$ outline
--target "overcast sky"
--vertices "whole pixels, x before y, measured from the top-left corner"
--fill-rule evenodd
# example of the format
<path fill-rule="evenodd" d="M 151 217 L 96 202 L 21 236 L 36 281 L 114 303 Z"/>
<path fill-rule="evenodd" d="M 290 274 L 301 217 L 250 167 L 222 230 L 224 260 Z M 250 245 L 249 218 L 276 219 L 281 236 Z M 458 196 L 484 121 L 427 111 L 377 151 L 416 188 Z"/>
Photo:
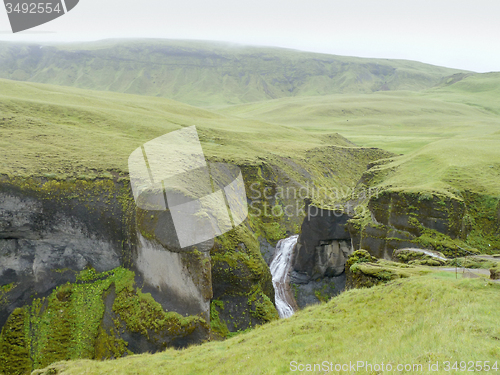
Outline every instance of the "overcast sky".
<path fill-rule="evenodd" d="M 244 44 L 275 46 L 342 55 L 369 57 L 410 59 L 443 66 L 472 70 L 477 72 L 500 71 L 500 0 L 340 0 L 171 0 L 80 0 L 79 4 L 67 14 L 51 22 L 25 32 L 12 34 L 6 11 L 0 8 L 0 41 L 77 41 L 113 38 L 147 37 L 173 39 L 197 39 L 226 41 Z"/>

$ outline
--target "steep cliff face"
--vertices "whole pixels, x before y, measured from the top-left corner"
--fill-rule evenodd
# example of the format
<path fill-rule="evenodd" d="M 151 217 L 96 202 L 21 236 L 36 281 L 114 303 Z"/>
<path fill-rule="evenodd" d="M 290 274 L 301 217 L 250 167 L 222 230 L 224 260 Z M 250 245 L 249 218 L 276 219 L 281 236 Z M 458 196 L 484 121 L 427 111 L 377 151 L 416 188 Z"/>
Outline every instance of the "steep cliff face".
<path fill-rule="evenodd" d="M 117 201 L 121 187 L 110 181 L 100 181 L 93 183 L 83 181 L 72 183 L 49 181 L 44 182 L 4 180 L 0 185 L 0 260 L 2 285 L 11 283 L 16 286 L 9 293 L 9 305 L 2 304 L 0 317 L 2 325 L 15 307 L 20 307 L 29 302 L 32 295 L 45 296 L 55 287 L 69 281 L 74 281 L 74 272 L 91 267 L 100 272 L 107 271 L 124 264 L 130 264 L 132 251 L 132 240 L 129 234 L 129 223 L 126 218 L 126 210 Z"/>
<path fill-rule="evenodd" d="M 324 301 L 341 292 L 345 286 L 345 278 L 344 267 L 347 259 L 352 251 L 350 235 L 347 229 L 347 222 L 351 216 L 341 211 L 322 209 L 312 205 L 306 200 L 305 210 L 307 214 L 304 220 L 294 254 L 290 279 L 298 306 L 302 307 L 320 301 Z"/>
<path fill-rule="evenodd" d="M 297 272 L 305 274 L 311 278 L 338 276 L 343 272 L 343 266 L 345 262 L 344 251 L 347 257 L 350 250 L 350 235 L 346 226 L 349 216 L 343 212 L 323 209 L 312 206 L 306 203 L 306 209 L 307 215 L 302 225 L 301 234 L 297 243 L 293 265 L 293 269 Z"/>
<path fill-rule="evenodd" d="M 168 251 L 157 241 L 145 238 L 136 226 L 136 211 L 127 181 L 102 179 L 93 181 L 79 180 L 65 181 L 3 178 L 0 185 L 0 323 L 3 327 L 0 342 L 1 372 L 18 374 L 24 366 L 31 369 L 45 366 L 56 360 L 84 358 L 115 358 L 129 353 L 154 352 L 169 346 L 180 347 L 203 341 L 209 337 L 210 299 L 212 295 L 209 253 L 193 249 L 181 254 Z M 19 359 L 25 351 L 29 358 Z"/>
<path fill-rule="evenodd" d="M 371 190 L 375 192 L 363 202 L 364 212 L 359 211 L 357 216 L 350 222 L 349 229 L 352 235 L 355 248 L 369 250 L 371 254 L 381 258 L 390 259 L 395 248 L 414 247 L 440 251 L 447 257 L 463 256 L 461 249 L 489 254 L 497 253 L 500 249 L 500 224 L 498 209 L 500 200 L 497 141 L 493 136 L 491 139 L 473 140 L 457 138 L 435 142 L 408 154 L 385 158 L 370 164 L 358 183 L 356 189 L 362 191 Z"/>
<path fill-rule="evenodd" d="M 452 244 L 453 240 L 465 239 L 467 235 L 467 228 L 464 222 L 465 208 L 464 202 L 449 196 L 435 195 L 420 193 L 383 191 L 368 201 L 366 216 L 350 221 L 349 228 L 353 238 L 353 244 L 356 249 L 365 249 L 378 258 L 392 259 L 392 254 L 395 249 L 407 247 L 420 247 L 425 248 L 431 240 L 432 236 L 436 236 L 435 250 L 451 251 L 456 249 Z M 449 245 L 444 242 L 444 237 L 448 239 Z M 437 237 L 442 238 L 439 242 Z"/>
<path fill-rule="evenodd" d="M 0 340 L 0 355 L 11 370 L 20 359 L 8 353 L 31 351 L 27 364 L 31 368 L 38 368 L 59 359 L 94 358 L 114 358 L 130 353 L 155 352 L 168 346 L 181 347 L 206 340 L 212 336 L 223 336 L 278 318 L 274 303 L 274 292 L 268 267 L 261 256 L 259 242 L 248 222 L 213 240 L 180 250 L 168 211 L 149 211 L 136 208 L 127 180 L 62 180 L 10 178 L 4 177 L 0 186 L 0 324 L 5 328 Z M 268 241 L 273 227 L 255 218 L 251 225 L 260 228 L 261 237 Z M 24 327 L 13 342 L 8 333 L 20 324 Z M 67 349 L 58 348 L 61 342 Z"/>
<path fill-rule="evenodd" d="M 498 218 L 498 198 L 464 191 L 457 196 L 436 193 L 399 191 L 385 190 L 370 199 L 366 207 L 364 214 L 349 221 L 348 227 L 353 239 L 354 249 L 365 249 L 378 258 L 392 259 L 394 250 L 407 247 L 412 247 L 439 251 L 448 256 L 463 255 L 462 249 L 474 252 L 490 252 L 500 248 L 498 237 L 500 230 L 500 222 Z"/>

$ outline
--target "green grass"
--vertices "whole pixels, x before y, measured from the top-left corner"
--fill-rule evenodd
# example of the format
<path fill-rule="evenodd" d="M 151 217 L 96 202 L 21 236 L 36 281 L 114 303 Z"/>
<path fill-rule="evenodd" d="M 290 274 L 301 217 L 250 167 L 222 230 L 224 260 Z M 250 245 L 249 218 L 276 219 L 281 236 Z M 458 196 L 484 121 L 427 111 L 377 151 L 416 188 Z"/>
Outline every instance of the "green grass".
<path fill-rule="evenodd" d="M 433 142 L 453 138 L 466 138 L 491 135 L 500 131 L 500 105 L 497 99 L 500 85 L 500 73 L 476 74 L 450 85 L 441 85 L 435 88 L 419 92 L 406 91 L 380 92 L 369 94 L 284 98 L 269 101 L 218 108 L 218 112 L 248 119 L 252 119 L 304 129 L 311 133 L 317 134 L 337 132 L 360 146 L 371 147 L 379 147 L 395 153 L 407 154 Z"/>
<path fill-rule="evenodd" d="M 376 169 L 383 176 L 377 185 L 381 187 L 417 191 L 436 191 L 447 194 L 452 194 L 462 190 L 469 190 L 479 193 L 500 196 L 500 135 L 491 135 L 487 137 L 479 137 L 468 139 L 453 138 L 434 142 L 410 154 L 394 158 Z"/>
<path fill-rule="evenodd" d="M 455 188 L 466 188 L 477 192 L 498 195 L 498 143 L 500 135 L 500 106 L 495 99 L 499 89 L 500 74 L 475 74 L 453 83 L 422 92 L 394 92 L 369 94 L 287 98 L 272 101 L 208 110 L 198 108 L 165 99 L 81 90 L 60 87 L 0 80 L 0 147 L 7 151 L 0 163 L 0 173 L 17 175 L 96 176 L 111 171 L 126 173 L 128 156 L 136 147 L 153 138 L 184 126 L 197 125 L 205 153 L 212 159 L 230 161 L 239 164 L 258 164 L 267 158 L 291 157 L 308 166 L 308 153 L 317 149 L 327 152 L 327 146 L 353 146 L 336 132 L 364 147 L 378 147 L 405 155 L 380 168 L 398 170 L 381 184 L 394 187 L 444 191 Z"/>
<path fill-rule="evenodd" d="M 303 129 L 312 134 L 325 134 L 337 132 L 360 146 L 369 147 L 378 147 L 403 155 L 392 159 L 378 167 L 380 178 L 374 182 L 380 187 L 418 191 L 427 190 L 448 194 L 461 190 L 470 190 L 478 193 L 500 196 L 500 184 L 500 103 L 497 99 L 500 89 L 500 73 L 461 75 L 449 84 L 444 83 L 434 88 L 420 92 L 401 91 L 358 95 L 340 95 L 300 98 L 285 98 L 272 101 L 238 105 L 217 109 L 220 113 Z"/>
<path fill-rule="evenodd" d="M 290 372 L 290 361 L 313 364 L 325 361 L 336 363 L 348 363 L 360 360 L 372 363 L 411 364 L 423 364 L 424 373 L 429 373 L 427 364 L 439 362 L 439 373 L 443 373 L 444 361 L 498 361 L 500 354 L 500 330 L 497 323 L 500 318 L 498 296 L 500 285 L 483 279 L 454 279 L 455 274 L 437 273 L 424 276 L 402 279 L 369 289 L 351 290 L 325 303 L 308 307 L 290 318 L 270 323 L 222 342 L 212 342 L 179 351 L 169 350 L 153 355 L 146 354 L 105 362 L 95 362 L 86 360 L 59 363 L 48 367 L 56 369 L 58 374 L 184 374 L 212 373 L 217 374 L 237 373 L 242 374 L 279 374 Z M 48 369 L 37 374 L 51 374 Z"/>
<path fill-rule="evenodd" d="M 318 147 L 335 145 L 352 146 L 347 140 L 335 135 L 327 138 L 308 133 L 300 129 L 292 129 L 279 125 L 272 125 L 259 121 L 245 120 L 223 115 L 165 99 L 83 90 L 38 84 L 0 80 L 0 149 L 4 150 L 0 164 L 0 173 L 23 176 L 41 175 L 49 173 L 65 177 L 78 174 L 101 175 L 108 170 L 123 173 L 128 172 L 127 161 L 131 152 L 145 142 L 169 132 L 187 126 L 196 125 L 205 153 L 213 159 L 233 161 L 240 163 L 257 161 L 273 155 L 282 156 L 298 155 L 305 156 L 306 152 Z"/>
<path fill-rule="evenodd" d="M 0 79 L 0 148 L 3 152 L 0 161 L 0 174 L 12 177 L 38 177 L 63 180 L 69 179 L 92 180 L 98 177 L 110 178 L 117 177 L 128 178 L 128 158 L 131 152 L 149 140 L 186 126 L 196 125 L 205 156 L 211 161 L 231 163 L 240 166 L 243 171 L 248 190 L 254 182 L 261 193 L 271 179 L 274 183 L 308 186 L 308 190 L 321 187 L 352 189 L 365 170 L 368 163 L 391 154 L 384 151 L 361 148 L 336 133 L 313 134 L 302 129 L 234 117 L 195 107 L 166 99 L 77 89 L 40 84 L 18 82 Z"/>

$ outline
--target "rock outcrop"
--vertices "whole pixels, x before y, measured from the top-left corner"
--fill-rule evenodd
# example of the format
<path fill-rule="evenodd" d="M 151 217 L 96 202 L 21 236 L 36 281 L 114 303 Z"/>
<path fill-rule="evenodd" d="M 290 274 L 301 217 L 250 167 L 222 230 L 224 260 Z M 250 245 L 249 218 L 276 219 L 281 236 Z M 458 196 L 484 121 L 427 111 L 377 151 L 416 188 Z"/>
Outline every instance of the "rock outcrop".
<path fill-rule="evenodd" d="M 470 218 L 465 201 L 445 195 L 386 190 L 381 192 L 378 196 L 371 197 L 367 205 L 365 215 L 349 221 L 348 227 L 352 237 L 354 249 L 365 249 L 378 258 L 392 260 L 394 250 L 404 248 L 418 248 L 439 251 L 448 256 L 461 255 L 460 247 L 471 247 L 464 242 L 474 228 L 469 224 Z"/>
<path fill-rule="evenodd" d="M 429 270 L 425 268 L 407 264 L 399 263 L 373 257 L 367 250 L 356 250 L 350 256 L 346 264 L 346 289 L 370 287 L 388 282 L 396 279 L 427 274 Z"/>
<path fill-rule="evenodd" d="M 307 214 L 303 222 L 300 235 L 296 247 L 292 263 L 292 270 L 290 278 L 295 294 L 296 301 L 299 307 L 325 300 L 339 293 L 344 289 L 345 283 L 344 267 L 347 259 L 352 251 L 350 235 L 347 229 L 347 223 L 350 216 L 342 212 L 318 208 L 306 201 L 305 211 Z"/>
<path fill-rule="evenodd" d="M 338 276 L 344 272 L 344 264 L 351 251 L 350 236 L 346 226 L 350 217 L 343 212 L 323 209 L 311 205 L 306 202 L 306 210 L 307 215 L 302 225 L 301 233 L 298 240 L 293 261 L 293 270 L 298 273 L 307 275 L 311 279 Z"/>
<path fill-rule="evenodd" d="M 82 180 L 64 181 L 3 178 L 0 185 L 0 324 L 3 328 L 0 343 L 1 372 L 16 373 L 17 354 L 32 348 L 26 365 L 32 369 L 45 366 L 56 360 L 84 358 L 114 358 L 130 353 L 155 352 L 169 346 L 182 347 L 203 341 L 210 336 L 210 301 L 212 294 L 210 253 L 190 249 L 182 254 L 169 251 L 152 237 L 146 239 L 137 228 L 135 206 L 127 183 L 105 179 L 92 181 Z M 21 331 L 14 339 L 10 332 L 20 324 L 30 329 Z"/>
<path fill-rule="evenodd" d="M 22 188 L 18 185 L 4 182 L 0 184 L 0 281 L 2 285 L 9 284 L 15 285 L 6 298 L 9 302 L 0 307 L 0 325 L 4 324 L 9 314 L 17 307 L 21 307 L 32 300 L 33 295 L 44 297 L 57 286 L 67 282 L 75 282 L 75 272 L 91 267 L 100 272 L 110 270 L 131 261 L 125 254 L 132 254 L 132 245 L 121 205 L 115 205 L 106 209 L 99 201 L 89 208 L 87 199 L 91 196 L 97 199 L 111 199 L 108 194 L 116 188 L 112 182 L 99 182 L 93 185 L 85 183 L 75 183 L 70 190 L 62 193 L 61 189 L 69 188 L 69 184 L 63 187 L 61 183 L 48 181 L 40 184 L 39 188 Z M 72 194 L 75 198 L 62 197 L 66 194 Z"/>

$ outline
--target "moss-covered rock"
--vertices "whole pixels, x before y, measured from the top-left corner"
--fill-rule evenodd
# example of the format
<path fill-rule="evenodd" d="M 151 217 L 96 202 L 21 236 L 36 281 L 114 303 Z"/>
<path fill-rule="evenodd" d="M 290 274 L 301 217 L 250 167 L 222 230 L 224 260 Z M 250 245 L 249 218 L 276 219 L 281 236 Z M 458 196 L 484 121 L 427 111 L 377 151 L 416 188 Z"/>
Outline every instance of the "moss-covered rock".
<path fill-rule="evenodd" d="M 353 252 L 349 257 L 346 263 L 346 269 L 350 269 L 351 266 L 358 263 L 375 262 L 378 260 L 367 251 L 363 249 L 361 249 Z"/>
<path fill-rule="evenodd" d="M 431 252 L 427 250 L 415 249 L 409 248 L 404 249 L 398 249 L 393 252 L 393 256 L 394 260 L 399 261 L 403 263 L 424 265 L 433 266 L 442 266 L 447 264 L 447 260 L 443 254 L 439 252 Z"/>
<path fill-rule="evenodd" d="M 214 297 L 211 304 L 211 311 L 212 327 L 218 335 L 225 337 L 231 332 L 242 330 L 277 319 L 278 315 L 274 303 L 274 291 L 270 272 L 260 253 L 259 244 L 254 234 L 246 225 L 242 224 L 216 239 L 216 243 L 211 252 L 212 270 L 212 282 Z"/>
<path fill-rule="evenodd" d="M 400 278 L 406 278 L 412 276 L 424 274 L 430 272 L 429 270 L 415 266 L 374 258 L 365 250 L 357 250 L 350 257 L 346 265 L 346 289 L 368 287 L 384 283 Z"/>
<path fill-rule="evenodd" d="M 497 265 L 491 268 L 490 269 L 490 279 L 495 280 L 496 280 L 500 279 L 500 266 L 498 263 Z"/>
<path fill-rule="evenodd" d="M 56 361 L 82 358 L 97 359 L 117 358 L 124 355 L 149 351 L 154 352 L 169 347 L 184 347 L 191 343 L 196 343 L 208 334 L 209 326 L 205 320 L 198 316 L 185 317 L 175 312 L 166 311 L 148 294 L 135 287 L 135 273 L 120 267 L 100 274 L 93 269 L 88 269 L 78 274 L 75 283 L 69 283 L 59 286 L 47 297 L 34 299 L 30 305 L 14 310 L 4 327 L 0 339 L 0 355 L 4 373 L 9 374 L 25 373 L 38 368 L 42 368 Z"/>
<path fill-rule="evenodd" d="M 453 267 L 457 266 L 462 268 L 481 269 L 489 269 L 495 266 L 496 262 L 486 259 L 475 256 L 468 256 L 466 257 L 459 257 L 452 259 L 447 260 L 445 264 L 446 266 Z"/>
<path fill-rule="evenodd" d="M 0 304 L 0 325 L 4 324 L 14 309 L 31 303 L 34 296 L 47 296 L 56 287 L 76 280 L 76 274 L 87 267 L 92 267 L 101 272 L 107 271 L 120 266 L 132 267 L 135 237 L 133 200 L 127 184 L 117 176 L 106 179 L 86 179 L 58 180 L 43 178 L 25 178 L 0 176 L 0 247 L 2 256 L 0 258 L 2 294 Z M 7 290 L 6 285 L 13 286 Z"/>
<path fill-rule="evenodd" d="M 482 252 L 491 253 L 497 245 L 497 238 L 494 234 L 498 232 L 497 211 L 498 199 L 481 196 L 465 192 L 459 196 L 425 192 L 417 192 L 401 190 L 385 190 L 366 201 L 367 209 L 350 221 L 348 227 L 352 236 L 355 248 L 364 248 L 377 257 L 388 259 L 392 259 L 394 250 L 413 247 L 441 252 L 448 257 L 465 256 L 469 252 L 477 253 Z"/>

